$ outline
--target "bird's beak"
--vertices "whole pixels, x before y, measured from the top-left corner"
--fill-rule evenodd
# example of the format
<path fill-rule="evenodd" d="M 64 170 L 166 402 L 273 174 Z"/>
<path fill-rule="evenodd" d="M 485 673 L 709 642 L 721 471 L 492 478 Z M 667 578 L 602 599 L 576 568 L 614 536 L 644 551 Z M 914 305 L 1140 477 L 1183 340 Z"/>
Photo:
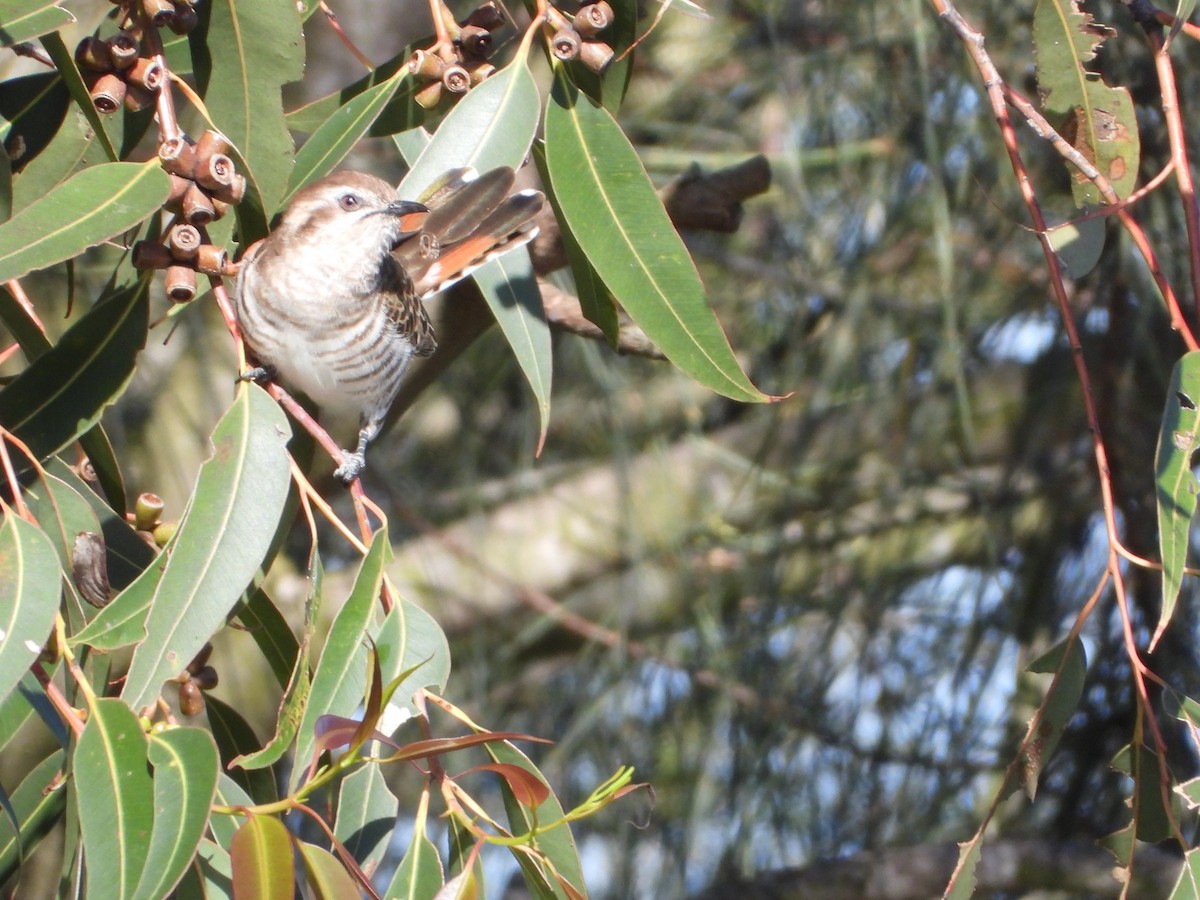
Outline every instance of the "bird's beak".
<path fill-rule="evenodd" d="M 414 201 L 401 200 L 392 203 L 383 208 L 380 212 L 397 217 L 400 221 L 401 232 L 405 234 L 414 233 L 419 231 L 430 211 L 425 205 Z"/>

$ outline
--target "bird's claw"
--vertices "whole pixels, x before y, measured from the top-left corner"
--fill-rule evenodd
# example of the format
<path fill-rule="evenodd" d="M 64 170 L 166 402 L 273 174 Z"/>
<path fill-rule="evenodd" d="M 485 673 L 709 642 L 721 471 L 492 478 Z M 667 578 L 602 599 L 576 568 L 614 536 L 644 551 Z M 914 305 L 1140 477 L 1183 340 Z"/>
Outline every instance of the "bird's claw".
<path fill-rule="evenodd" d="M 334 477 L 348 487 L 357 479 L 366 465 L 364 453 L 343 451 L 343 463 L 334 471 Z"/>
<path fill-rule="evenodd" d="M 239 374 L 236 380 L 238 382 L 252 382 L 258 384 L 265 382 L 274 380 L 276 373 L 272 367 L 268 366 L 255 366 Z"/>

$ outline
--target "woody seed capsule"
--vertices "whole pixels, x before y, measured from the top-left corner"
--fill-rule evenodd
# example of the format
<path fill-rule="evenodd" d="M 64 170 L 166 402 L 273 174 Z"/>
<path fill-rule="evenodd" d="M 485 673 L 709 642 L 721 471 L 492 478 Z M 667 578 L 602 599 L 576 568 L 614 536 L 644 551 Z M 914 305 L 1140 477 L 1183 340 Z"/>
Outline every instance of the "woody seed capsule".
<path fill-rule="evenodd" d="M 185 35 L 194 30 L 198 23 L 198 15 L 192 7 L 181 2 L 177 7 L 174 16 L 167 22 L 167 26 L 175 35 Z"/>
<path fill-rule="evenodd" d="M 204 274 L 215 276 L 223 275 L 228 261 L 227 252 L 221 247 L 210 244 L 204 244 L 199 247 L 195 261 L 196 269 Z"/>
<path fill-rule="evenodd" d="M 107 72 L 113 68 L 113 62 L 108 43 L 94 36 L 88 36 L 80 41 L 75 51 L 75 58 L 77 63 L 81 68 L 96 72 Z"/>
<path fill-rule="evenodd" d="M 138 270 L 157 269 L 164 269 L 175 261 L 170 252 L 163 244 L 144 240 L 140 240 L 134 244 L 132 252 L 132 263 Z"/>
<path fill-rule="evenodd" d="M 604 0 L 598 0 L 598 2 L 584 6 L 579 11 L 574 18 L 574 26 L 581 37 L 589 38 L 611 25 L 615 15 L 610 5 Z"/>
<path fill-rule="evenodd" d="M 137 41 L 130 32 L 122 31 L 108 40 L 108 46 L 113 65 L 118 69 L 126 69 L 132 66 L 139 56 L 139 50 Z"/>
<path fill-rule="evenodd" d="M 175 6 L 168 0 L 144 0 L 141 4 L 144 15 L 157 27 L 163 27 L 167 26 L 176 13 Z"/>
<path fill-rule="evenodd" d="M 579 58 L 581 62 L 592 71 L 598 74 L 602 74 L 613 60 L 615 53 L 611 46 L 604 41 L 585 41 L 580 48 Z"/>
<path fill-rule="evenodd" d="M 195 298 L 198 288 L 196 271 L 189 266 L 178 264 L 167 267 L 165 272 L 164 285 L 165 291 L 169 299 L 174 303 L 182 303 L 189 302 Z M 151 533 L 152 540 L 157 544 L 157 525 Z"/>
<path fill-rule="evenodd" d="M 124 104 L 126 109 L 131 112 L 139 112 L 155 104 L 155 95 L 140 85 L 130 81 L 127 86 Z"/>
<path fill-rule="evenodd" d="M 579 56 L 582 43 L 581 38 L 574 28 L 565 25 L 553 36 L 551 44 L 553 54 L 557 58 L 564 61 L 572 60 Z"/>
<path fill-rule="evenodd" d="M 124 102 L 127 92 L 127 85 L 119 76 L 112 72 L 107 72 L 94 77 L 89 88 L 89 95 L 97 111 L 106 115 L 116 112 Z"/>
<path fill-rule="evenodd" d="M 235 171 L 233 162 L 229 157 L 219 153 L 203 153 L 198 150 L 194 178 L 201 186 L 211 191 L 217 191 L 226 188 L 231 184 Z"/>
<path fill-rule="evenodd" d="M 223 154 L 228 155 L 232 149 L 232 145 L 228 138 L 220 132 L 212 129 L 207 129 L 196 142 L 195 147 L 198 158 L 202 159 L 213 154 Z"/>
<path fill-rule="evenodd" d="M 139 530 L 151 530 L 157 522 L 164 507 L 164 500 L 159 496 L 150 492 L 142 492 L 135 501 L 135 527 Z"/>
<path fill-rule="evenodd" d="M 130 83 L 139 85 L 149 91 L 156 91 L 161 87 L 164 76 L 162 66 L 154 60 L 143 57 L 136 60 L 133 66 L 128 69 L 127 78 Z"/>
<path fill-rule="evenodd" d="M 162 142 L 158 149 L 158 155 L 163 166 L 168 172 L 186 179 L 192 179 L 196 165 L 196 152 L 193 146 L 183 137 L 176 137 Z"/>
<path fill-rule="evenodd" d="M 203 242 L 199 230 L 191 224 L 176 224 L 167 235 L 166 244 L 174 259 L 184 262 L 190 261 L 196 258 L 199 248 Z"/>
<path fill-rule="evenodd" d="M 202 227 L 212 222 L 216 217 L 216 212 L 211 200 L 199 186 L 194 183 L 189 186 L 182 200 L 182 207 L 184 219 L 190 224 L 198 227 Z"/>
<path fill-rule="evenodd" d="M 470 75 L 464 67 L 457 65 L 452 65 L 447 67 L 442 76 L 442 83 L 446 89 L 455 94 L 461 94 L 466 92 L 470 86 Z"/>

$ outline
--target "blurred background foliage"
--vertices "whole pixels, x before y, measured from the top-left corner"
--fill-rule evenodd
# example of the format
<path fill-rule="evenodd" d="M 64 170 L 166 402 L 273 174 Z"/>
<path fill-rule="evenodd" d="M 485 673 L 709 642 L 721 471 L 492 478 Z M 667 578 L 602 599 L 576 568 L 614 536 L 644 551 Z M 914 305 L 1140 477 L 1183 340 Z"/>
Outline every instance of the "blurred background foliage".
<path fill-rule="evenodd" d="M 884 848 L 965 840 L 975 829 L 1048 682 L 1023 668 L 1062 637 L 1102 575 L 1106 550 L 1088 429 L 1067 343 L 1046 289 L 1046 274 L 980 84 L 957 38 L 918 0 L 878 4 L 799 0 L 707 0 L 710 21 L 670 11 L 642 48 L 621 120 L 655 180 L 664 184 L 694 161 L 711 170 L 763 152 L 775 171 L 772 191 L 749 202 L 736 235 L 686 235 L 717 311 L 755 384 L 788 400 L 769 406 L 741 405 L 704 392 L 663 363 L 612 356 L 604 347 L 566 334 L 556 337 L 552 428 L 536 460 L 537 409 L 499 332 L 484 335 L 374 449 L 366 487 L 391 515 L 397 584 L 447 628 L 455 667 L 447 695 L 490 726 L 551 737 L 558 743 L 534 757 L 568 804 L 623 762 L 654 784 L 655 801 L 631 800 L 577 826 L 594 897 L 684 897 L 744 881 L 737 896 L 806 896 L 767 892 L 768 873 Z M 1156 557 L 1152 458 L 1169 371 L 1182 349 L 1140 261 L 1113 225 L 1100 263 L 1072 287 L 1129 549 Z M 234 353 L 211 304 L 196 303 L 164 344 L 153 335 L 134 384 L 108 421 L 132 490 L 156 490 L 177 513 L 231 391 Z M 1108 594 L 1084 630 L 1090 670 L 1082 702 L 1032 804 L 1017 795 L 1003 805 L 996 836 L 1045 842 L 1091 841 L 1126 824 L 1129 783 L 1108 764 L 1133 733 L 1134 706 L 1117 610 Z M 1097 62 L 1109 82 L 1132 89 L 1142 127 L 1142 183 L 1169 159 L 1150 52 L 1121 3 L 1093 11 L 1117 30 Z M 1010 84 L 1033 97 L 1032 2 L 963 5 Z M 345 30 L 378 60 L 424 32 L 423 4 L 335 4 Z M 1188 584 L 1174 623 L 1149 663 L 1170 685 L 1197 695 L 1195 592 Z M 307 23 L 308 71 L 292 102 L 320 95 L 360 75 L 319 14 Z M 1178 197 L 1161 189 L 1135 207 L 1177 288 L 1186 284 L 1186 245 Z M 236 674 L 241 634 L 218 646 L 224 696 L 267 728 L 276 702 L 253 671 Z M 1071 216 L 1068 177 L 1052 152 L 1024 127 L 1018 133 L 1043 204 Z M 302 600 L 307 537 L 302 526 L 273 576 L 276 600 Z M 1158 575 L 1130 568 L 1131 606 L 1142 645 L 1159 611 Z M 1184 105 L 1200 91 L 1200 49 L 1182 37 L 1174 50 Z M 538 612 L 548 598 L 603 629 L 599 641 Z M 396 154 L 386 142 L 366 142 L 352 164 L 388 174 Z M 1195 753 L 1165 718 L 1179 779 L 1196 774 Z M 343 591 L 350 568 L 327 579 L 331 599 Z M 56 295 L 56 286 L 29 279 L 34 298 Z"/>

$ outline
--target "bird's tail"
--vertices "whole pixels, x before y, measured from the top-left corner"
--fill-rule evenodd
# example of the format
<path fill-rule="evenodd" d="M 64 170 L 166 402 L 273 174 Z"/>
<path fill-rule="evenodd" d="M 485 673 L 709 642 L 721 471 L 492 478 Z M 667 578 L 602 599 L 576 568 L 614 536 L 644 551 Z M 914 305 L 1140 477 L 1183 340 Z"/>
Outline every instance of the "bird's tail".
<path fill-rule="evenodd" d="M 430 210 L 419 232 L 405 239 L 393 252 L 413 280 L 418 296 L 426 297 L 445 289 L 466 277 L 492 259 L 533 239 L 538 231 L 531 220 L 543 207 L 544 195 L 535 189 L 512 192 L 515 174 L 511 168 L 501 167 L 480 175 L 473 168 L 452 169 L 427 190 L 421 200 Z"/>

